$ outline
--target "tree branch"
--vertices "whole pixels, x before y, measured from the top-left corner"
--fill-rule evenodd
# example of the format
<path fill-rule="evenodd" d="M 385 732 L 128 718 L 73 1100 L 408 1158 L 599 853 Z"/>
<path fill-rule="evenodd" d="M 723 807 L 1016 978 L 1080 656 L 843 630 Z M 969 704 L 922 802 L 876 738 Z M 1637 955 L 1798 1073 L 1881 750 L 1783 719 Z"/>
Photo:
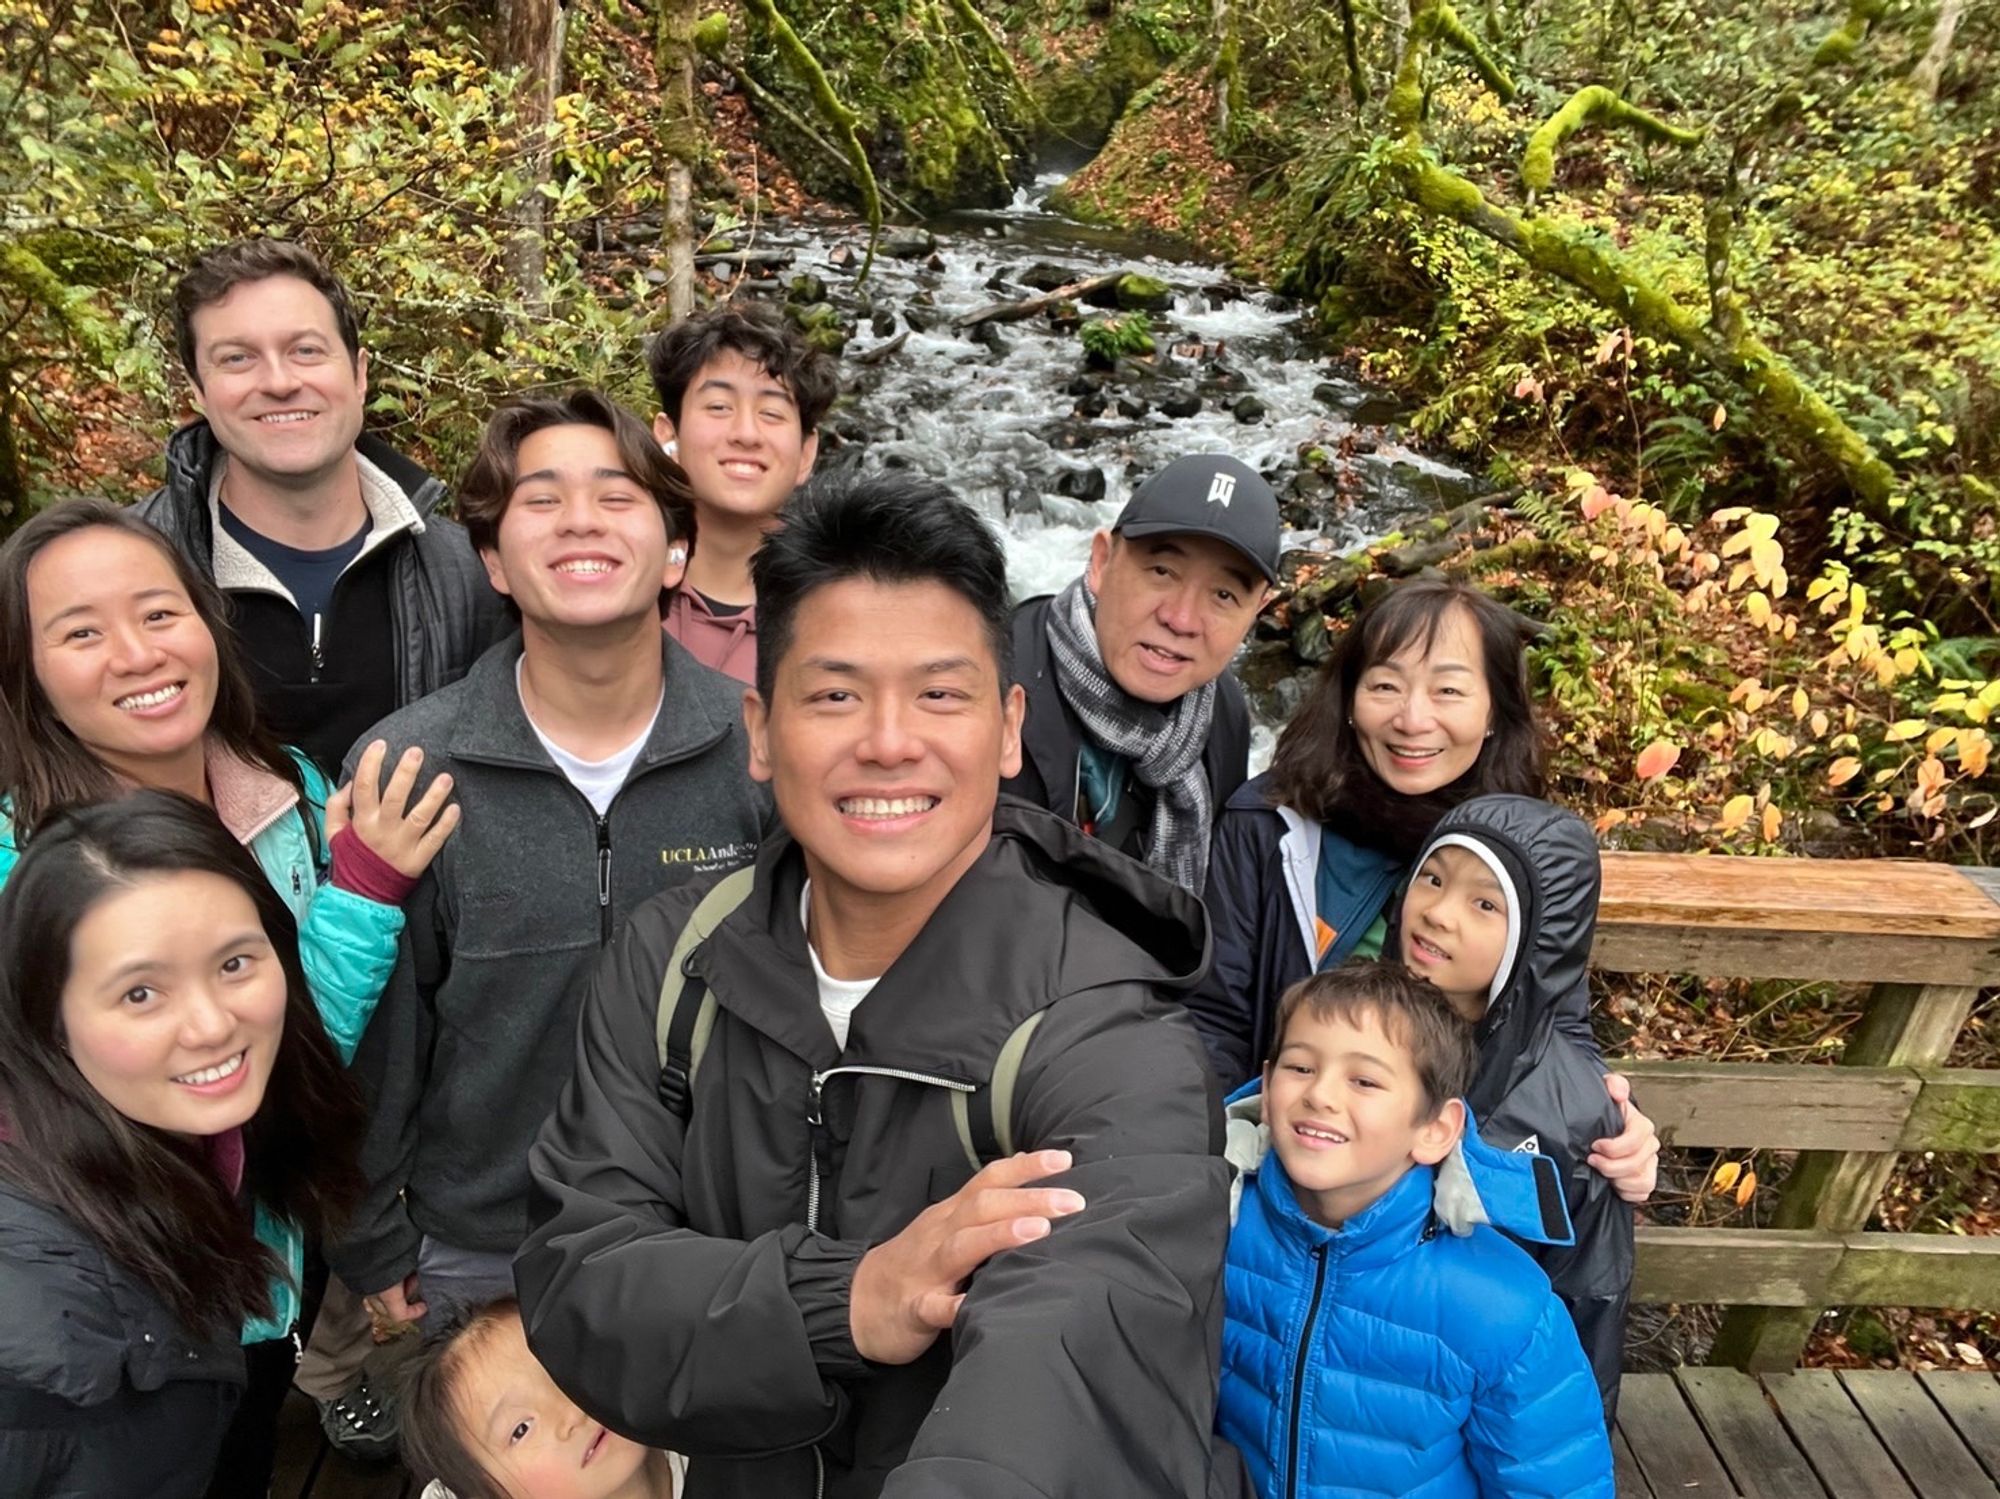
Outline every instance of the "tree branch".
<path fill-rule="evenodd" d="M 856 284 L 864 283 L 871 269 L 882 225 L 881 199 L 874 172 L 857 133 L 858 116 L 838 95 L 818 60 L 776 8 L 773 0 L 745 0 L 747 10 L 766 30 L 795 74 L 807 85 L 823 118 L 834 128 L 863 199 L 863 206 L 870 228 L 870 240 Z"/>
<path fill-rule="evenodd" d="M 1531 196 L 1547 190 L 1553 183 L 1556 150 L 1586 124 L 1599 123 L 1627 126 L 1646 139 L 1690 148 L 1700 143 L 1703 132 L 1675 126 L 1645 110 L 1628 103 L 1610 88 L 1592 84 L 1579 90 L 1533 132 L 1524 152 L 1520 169 L 1523 186 Z"/>

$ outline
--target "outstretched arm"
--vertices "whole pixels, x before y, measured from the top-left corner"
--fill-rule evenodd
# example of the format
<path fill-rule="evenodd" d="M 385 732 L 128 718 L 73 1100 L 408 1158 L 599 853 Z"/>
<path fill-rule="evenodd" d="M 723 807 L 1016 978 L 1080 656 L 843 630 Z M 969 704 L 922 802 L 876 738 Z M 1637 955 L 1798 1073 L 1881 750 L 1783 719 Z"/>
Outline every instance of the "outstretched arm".
<path fill-rule="evenodd" d="M 1228 1229 L 1227 1170 L 1219 1156 L 1220 1116 L 1193 1028 L 1175 1008 L 1134 990 L 1077 997 L 1050 1010 L 1028 1051 L 1017 1094 L 1018 1135 L 1032 1148 L 1068 1150 L 1076 1164 L 1048 1185 L 1074 1188 L 1086 1205 L 1038 1239 L 997 1255 L 973 1276 L 953 1338 L 954 1368 L 909 1453 L 883 1490 L 886 1499 L 946 1493 L 962 1499 L 1039 1496 L 1150 1499 L 1206 1493 L 1210 1463 L 1221 1314 L 1221 1271 Z"/>

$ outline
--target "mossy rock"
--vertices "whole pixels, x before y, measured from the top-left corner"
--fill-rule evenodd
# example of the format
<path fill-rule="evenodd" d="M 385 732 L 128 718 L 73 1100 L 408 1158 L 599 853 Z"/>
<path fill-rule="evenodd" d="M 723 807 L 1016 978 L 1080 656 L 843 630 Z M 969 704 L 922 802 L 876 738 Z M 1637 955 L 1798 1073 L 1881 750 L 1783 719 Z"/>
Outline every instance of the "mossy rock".
<path fill-rule="evenodd" d="M 1172 290 L 1163 280 L 1139 273 L 1127 273 L 1115 284 L 1116 302 L 1121 308 L 1132 311 L 1161 312 L 1170 310 L 1172 305 Z"/>
<path fill-rule="evenodd" d="M 1173 48 L 1178 39 L 1155 34 L 1130 16 L 1120 15 L 1106 30 L 1096 52 L 1052 67 L 1035 79 L 1032 88 L 1042 117 L 1038 124 L 1036 145 L 1043 150 L 1066 148 L 1092 153 L 1103 146 L 1130 100 L 1159 77 L 1177 54 Z"/>
<path fill-rule="evenodd" d="M 936 33 L 934 9 L 906 0 L 877 0 L 869 7 L 808 7 L 795 0 L 780 0 L 779 7 L 805 37 L 840 98 L 858 117 L 857 131 L 879 180 L 926 214 L 955 207 L 1004 205 L 1026 173 L 1031 143 L 1027 104 L 976 45 L 953 46 Z M 760 136 L 813 195 L 858 203 L 858 190 L 850 171 L 773 110 L 759 113 Z M 750 74 L 824 134 L 830 135 L 807 88 L 791 74 L 770 43 L 753 29 L 745 63 Z"/>

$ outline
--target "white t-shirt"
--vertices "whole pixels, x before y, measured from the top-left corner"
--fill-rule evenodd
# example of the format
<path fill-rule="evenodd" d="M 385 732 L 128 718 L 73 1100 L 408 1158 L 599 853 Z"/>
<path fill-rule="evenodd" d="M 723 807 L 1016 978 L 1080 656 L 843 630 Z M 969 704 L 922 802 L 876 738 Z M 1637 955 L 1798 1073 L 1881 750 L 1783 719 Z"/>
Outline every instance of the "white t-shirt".
<path fill-rule="evenodd" d="M 853 1014 L 879 980 L 879 976 L 846 981 L 830 976 L 822 965 L 816 951 L 808 939 L 808 951 L 818 990 L 820 1004 L 840 1050 L 846 1049 Z M 800 918 L 802 930 L 808 925 L 810 883 L 808 879 L 801 895 Z"/>
<path fill-rule="evenodd" d="M 517 693 L 521 696 L 523 710 L 536 736 L 556 766 L 586 799 L 600 818 L 607 813 L 613 799 L 624 783 L 638 754 L 651 734 L 664 701 L 664 683 L 661 698 L 647 724 L 632 741 L 603 760 L 587 761 L 572 754 L 550 739 L 535 722 L 521 690 L 521 663 L 524 657 L 516 660 Z"/>

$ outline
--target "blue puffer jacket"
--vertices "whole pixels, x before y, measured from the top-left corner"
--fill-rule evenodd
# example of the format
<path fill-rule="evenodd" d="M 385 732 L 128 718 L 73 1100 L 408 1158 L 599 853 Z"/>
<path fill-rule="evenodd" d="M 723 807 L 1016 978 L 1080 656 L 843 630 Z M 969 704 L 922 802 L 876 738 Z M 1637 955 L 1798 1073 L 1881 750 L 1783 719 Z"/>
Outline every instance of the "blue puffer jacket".
<path fill-rule="evenodd" d="M 309 760 L 293 751 L 305 783 L 306 805 L 278 778 L 214 754 L 210 761 L 211 788 L 224 821 L 248 849 L 297 918 L 301 961 L 321 1020 L 343 1063 L 350 1062 L 394 966 L 404 919 L 401 908 L 379 903 L 329 884 L 323 811 L 331 788 Z M 273 1281 L 273 1316 L 246 1324 L 241 1341 L 251 1343 L 285 1336 L 299 1316 L 304 1239 L 296 1225 L 271 1215 L 261 1204 L 256 1207 L 256 1236 L 276 1253 L 288 1274 Z M 9 800 L 0 797 L 0 887 L 21 858 Z"/>
<path fill-rule="evenodd" d="M 1494 1151 L 1469 1128 L 1462 1148 L 1436 1170 L 1414 1168 L 1370 1208 L 1335 1231 L 1307 1218 L 1261 1126 L 1245 1135 L 1241 1103 L 1232 1108 L 1231 1158 L 1248 1168 L 1228 1252 L 1225 1329 L 1218 1429 L 1243 1455 L 1261 1499 L 1361 1499 L 1365 1496 L 1583 1496 L 1612 1499 L 1611 1455 L 1596 1386 L 1564 1307 L 1526 1253 L 1484 1224 L 1502 1225 L 1525 1238 L 1562 1242 L 1570 1236 L 1558 1181 L 1543 1157 Z"/>

